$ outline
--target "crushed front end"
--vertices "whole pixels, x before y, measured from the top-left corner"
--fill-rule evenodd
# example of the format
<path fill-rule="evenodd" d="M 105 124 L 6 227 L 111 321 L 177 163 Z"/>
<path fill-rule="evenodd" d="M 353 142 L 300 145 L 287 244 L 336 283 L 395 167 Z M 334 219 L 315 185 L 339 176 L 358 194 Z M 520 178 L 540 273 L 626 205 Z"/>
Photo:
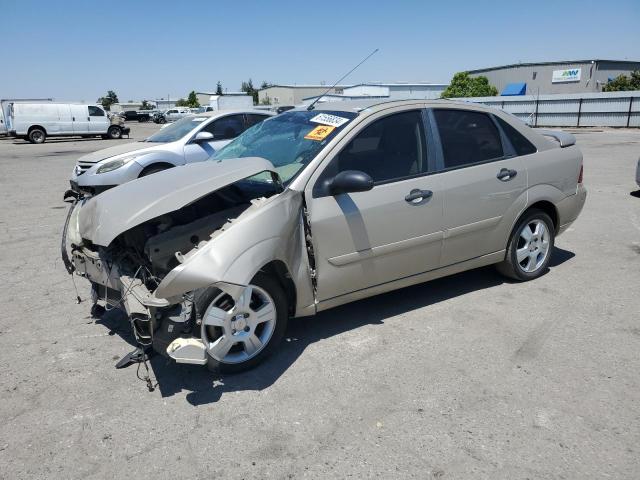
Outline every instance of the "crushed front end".
<path fill-rule="evenodd" d="M 155 294 L 164 279 L 171 280 L 187 261 L 199 253 L 211 255 L 203 251 L 213 239 L 227 231 L 242 216 L 250 216 L 283 191 L 275 174 L 270 181 L 254 181 L 245 174 L 270 176 L 261 162 L 247 170 L 227 175 L 219 182 L 196 181 L 190 188 L 182 190 L 180 184 L 189 185 L 189 176 L 175 179 L 177 174 L 185 171 L 161 173 L 157 177 L 129 183 L 94 197 L 84 197 L 69 191 L 67 199 L 72 202 L 65 225 L 62 243 L 62 256 L 68 272 L 90 281 L 93 304 L 103 308 L 121 308 L 126 312 L 139 347 L 150 348 L 179 362 L 203 365 L 207 363 L 206 349 L 201 339 L 202 321 L 196 307 L 197 289 L 180 288 L 178 293 L 160 296 Z M 202 280 L 200 287 L 214 286 L 235 296 L 241 295 L 243 285 L 210 277 Z M 142 194 L 141 190 L 153 188 L 163 191 L 163 182 L 172 183 L 173 191 L 165 194 Z M 194 165 L 191 169 L 198 178 L 199 168 Z"/>

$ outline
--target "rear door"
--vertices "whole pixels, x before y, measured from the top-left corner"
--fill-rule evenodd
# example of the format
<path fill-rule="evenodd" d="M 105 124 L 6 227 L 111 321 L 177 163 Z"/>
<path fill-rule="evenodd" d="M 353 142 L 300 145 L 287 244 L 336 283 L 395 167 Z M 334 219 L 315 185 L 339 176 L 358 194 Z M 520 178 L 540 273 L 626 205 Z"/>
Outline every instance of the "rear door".
<path fill-rule="evenodd" d="M 493 116 L 484 112 L 461 109 L 432 109 L 429 115 L 439 146 L 437 164 L 437 170 L 440 174 L 444 191 L 444 237 L 442 257 L 442 266 L 450 265 L 504 249 L 515 218 L 526 204 L 527 174 L 522 157 L 516 155 Z"/>
<path fill-rule="evenodd" d="M 88 108 L 89 128 L 92 133 L 98 133 L 103 134 L 107 133 L 109 122 L 104 111 L 100 107 L 90 105 Z"/>
<path fill-rule="evenodd" d="M 311 233 L 316 263 L 317 295 L 321 302 L 343 295 L 438 268 L 441 250 L 443 196 L 438 176 L 429 174 L 426 136 L 422 109 L 377 114 L 368 124 L 343 141 L 343 146 L 320 173 L 313 177 L 305 194 L 309 212 Z M 332 177 L 345 170 L 363 171 L 372 177 L 374 184 L 373 190 L 332 196 L 325 188 Z"/>
<path fill-rule="evenodd" d="M 73 125 L 73 133 L 78 134 L 86 134 L 90 133 L 90 119 L 87 105 L 83 105 L 71 104 L 70 107 Z"/>

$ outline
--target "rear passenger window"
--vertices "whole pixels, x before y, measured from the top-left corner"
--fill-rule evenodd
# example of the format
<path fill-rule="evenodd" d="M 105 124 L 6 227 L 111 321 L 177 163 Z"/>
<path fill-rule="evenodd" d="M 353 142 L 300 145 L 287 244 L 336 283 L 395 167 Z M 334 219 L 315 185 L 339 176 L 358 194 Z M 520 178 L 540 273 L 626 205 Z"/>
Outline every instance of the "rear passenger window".
<path fill-rule="evenodd" d="M 332 162 L 333 175 L 346 170 L 358 170 L 369 174 L 376 183 L 391 181 L 409 177 L 426 171 L 425 139 L 421 111 L 409 111 L 388 116 L 374 122 L 358 134 L 342 151 Z"/>
<path fill-rule="evenodd" d="M 434 114 L 442 146 L 445 168 L 455 168 L 500 158 L 504 156 L 500 134 L 495 124 L 489 116 L 484 113 L 465 110 L 443 109 L 435 109 Z"/>
<path fill-rule="evenodd" d="M 495 116 L 502 129 L 516 151 L 517 155 L 526 155 L 534 153 L 537 151 L 536 147 L 511 125 L 507 122 L 499 117 Z"/>

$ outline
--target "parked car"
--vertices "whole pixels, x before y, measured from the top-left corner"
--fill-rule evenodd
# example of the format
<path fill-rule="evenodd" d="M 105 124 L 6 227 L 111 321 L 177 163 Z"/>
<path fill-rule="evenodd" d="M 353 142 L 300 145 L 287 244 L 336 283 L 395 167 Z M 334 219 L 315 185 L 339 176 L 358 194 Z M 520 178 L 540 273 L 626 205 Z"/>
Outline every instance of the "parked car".
<path fill-rule="evenodd" d="M 541 135 L 513 117 L 488 107 L 444 101 L 395 101 L 383 103 L 369 102 L 337 102 L 318 105 L 315 110 L 295 109 L 269 119 L 249 129 L 208 160 L 124 184 L 92 198 L 80 200 L 69 212 L 66 244 L 73 247 L 63 252 L 68 270 L 89 280 L 99 302 L 124 305 L 140 342 L 181 363 L 199 364 L 230 373 L 254 366 L 277 348 L 290 316 L 302 317 L 373 295 L 494 263 L 502 273 L 520 282 L 534 279 L 546 272 L 556 237 L 566 230 L 581 212 L 586 196 L 582 175 L 582 155 L 571 134 L 549 131 Z M 522 308 L 536 308 L 528 300 Z"/>
<path fill-rule="evenodd" d="M 144 122 L 149 121 L 151 117 L 149 111 L 139 111 L 132 110 L 128 111 L 125 111 L 123 116 L 126 121 L 133 121 Z"/>
<path fill-rule="evenodd" d="M 185 107 L 178 107 L 169 109 L 162 114 L 167 122 L 172 122 L 180 119 L 184 117 L 192 114 L 189 108 Z"/>
<path fill-rule="evenodd" d="M 640 189 L 640 157 L 636 166 L 636 176 L 635 174 L 636 183 Z"/>
<path fill-rule="evenodd" d="M 99 193 L 114 186 L 176 166 L 206 160 L 217 150 L 225 145 L 248 128 L 272 115 L 266 112 L 240 110 L 210 113 L 187 117 L 169 125 L 142 141 L 119 145 L 88 154 L 79 158 L 70 178 L 72 188 L 76 191 L 93 194 Z"/>
<path fill-rule="evenodd" d="M 47 103 L 14 103 L 10 104 L 11 129 L 8 133 L 14 137 L 22 138 L 33 143 L 44 143 L 47 137 L 78 136 L 88 137 L 93 136 L 100 136 L 105 139 L 116 139 L 121 138 L 123 134 L 129 134 L 129 129 L 117 122 L 112 122 L 107 116 L 102 107 L 95 105 L 45 102 Z"/>

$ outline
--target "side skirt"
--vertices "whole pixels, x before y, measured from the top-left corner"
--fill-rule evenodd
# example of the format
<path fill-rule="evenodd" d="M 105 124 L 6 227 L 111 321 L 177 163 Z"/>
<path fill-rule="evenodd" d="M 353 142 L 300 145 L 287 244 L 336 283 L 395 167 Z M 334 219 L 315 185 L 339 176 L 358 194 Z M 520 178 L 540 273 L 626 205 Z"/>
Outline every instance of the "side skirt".
<path fill-rule="evenodd" d="M 469 270 L 501 262 L 505 259 L 506 250 L 500 250 L 500 251 L 448 266 L 426 272 L 395 280 L 371 287 L 324 300 L 318 302 L 317 307 L 318 312 L 361 299 L 398 289 L 417 284 Z"/>

